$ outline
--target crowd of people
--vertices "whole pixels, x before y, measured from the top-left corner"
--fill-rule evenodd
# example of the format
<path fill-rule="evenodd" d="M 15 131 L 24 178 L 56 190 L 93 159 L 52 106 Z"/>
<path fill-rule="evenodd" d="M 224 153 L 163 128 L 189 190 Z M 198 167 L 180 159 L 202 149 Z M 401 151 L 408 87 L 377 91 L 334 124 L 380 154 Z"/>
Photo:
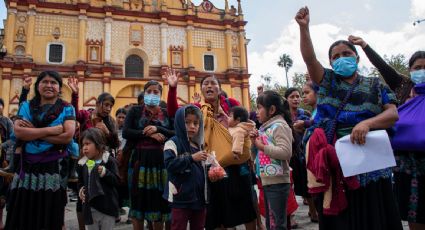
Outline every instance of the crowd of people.
<path fill-rule="evenodd" d="M 114 97 L 106 92 L 99 95 L 94 109 L 82 110 L 78 104 L 78 79 L 70 77 L 67 82 L 72 91 L 72 102 L 61 100 L 62 77 L 55 71 L 46 71 L 39 74 L 34 85 L 34 98 L 26 100 L 32 81 L 30 77 L 24 80 L 18 113 L 11 119 L 2 115 L 4 102 L 0 99 L 0 134 L 2 171 L 0 169 L 0 220 L 5 206 L 7 213 L 4 229 L 65 229 L 64 218 L 68 198 L 67 189 L 72 188 L 76 194 L 78 223 L 79 229 L 112 229 L 125 206 L 129 207 L 128 217 L 134 229 L 159 229 L 185 230 L 189 226 L 193 230 L 227 228 L 244 225 L 246 229 L 289 229 L 298 227 L 292 216 L 298 206 L 294 195 L 302 196 L 309 207 L 309 216 L 312 222 L 317 222 L 320 230 L 344 229 L 355 230 L 402 230 L 402 220 L 407 221 L 411 230 L 425 229 L 425 136 L 420 132 L 425 123 L 425 51 L 416 51 L 409 60 L 410 77 L 401 75 L 389 65 L 360 37 L 352 36 L 334 43 L 329 47 L 329 59 L 332 69 L 324 68 L 316 58 L 309 30 L 310 12 L 307 7 L 300 9 L 295 17 L 300 29 L 300 44 L 302 56 L 307 68 L 309 79 L 302 89 L 288 88 L 283 96 L 276 91 L 259 89 L 256 101 L 257 110 L 249 113 L 237 100 L 227 97 L 215 75 L 206 75 L 200 82 L 201 95 L 196 93 L 192 104 L 178 105 L 177 90 L 180 72 L 169 68 L 165 74 L 169 88 L 166 102 L 161 101 L 164 86 L 153 80 L 146 83 L 136 105 L 117 109 L 114 117 L 110 114 L 115 103 Z M 348 177 L 343 176 L 334 145 L 337 139 L 349 135 L 353 145 L 365 145 L 369 131 L 388 130 L 397 167 L 381 169 Z M 383 78 L 361 76 L 358 70 L 359 57 L 356 46 L 360 47 Z M 301 100 L 313 110 L 300 109 Z"/>

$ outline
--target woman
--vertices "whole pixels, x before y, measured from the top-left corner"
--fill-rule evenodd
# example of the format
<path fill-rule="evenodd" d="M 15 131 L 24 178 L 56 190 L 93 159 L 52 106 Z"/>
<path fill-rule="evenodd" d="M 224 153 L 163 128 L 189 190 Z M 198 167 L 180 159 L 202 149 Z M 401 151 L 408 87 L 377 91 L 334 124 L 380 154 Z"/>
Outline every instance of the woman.
<path fill-rule="evenodd" d="M 225 168 L 228 177 L 218 182 L 211 183 L 211 195 L 207 212 L 206 229 L 213 229 L 221 227 L 227 228 L 234 227 L 245 223 L 246 229 L 256 229 L 256 213 L 253 206 L 251 186 L 251 176 L 247 162 L 242 164 L 229 166 Z M 239 102 L 232 98 L 225 98 L 221 93 L 220 81 L 213 75 L 208 75 L 201 80 L 201 88 L 205 103 L 211 105 L 214 111 L 213 117 L 225 127 L 228 127 L 228 117 L 230 108 L 234 106 L 238 106 Z M 177 94 L 178 75 L 173 70 L 169 70 L 166 74 L 170 88 L 167 102 L 169 114 L 174 115 L 178 107 L 176 94 Z"/>
<path fill-rule="evenodd" d="M 398 204 L 402 219 L 408 221 L 411 230 L 425 229 L 425 158 L 425 144 L 422 130 L 425 124 L 425 120 L 423 116 L 425 109 L 425 51 L 418 51 L 409 59 L 409 67 L 411 79 L 415 84 L 412 95 L 412 99 L 399 107 L 400 118 L 395 127 L 396 132 L 392 142 L 393 147 L 396 156 L 397 166 L 394 171 L 395 184 L 394 189 L 397 196 Z"/>
<path fill-rule="evenodd" d="M 123 130 L 123 136 L 127 141 L 126 148 L 132 149 L 128 164 L 128 180 L 130 195 L 130 215 L 134 229 L 143 229 L 144 220 L 153 223 L 153 229 L 163 229 L 163 222 L 170 222 L 170 210 L 167 202 L 162 196 L 167 178 L 167 174 L 164 165 L 163 147 L 166 140 L 174 135 L 173 126 L 173 120 L 168 117 L 165 109 L 160 108 L 159 104 L 162 91 L 162 86 L 156 81 L 149 81 L 144 87 L 144 106 L 136 105 L 131 108 L 126 117 Z M 127 159 L 125 155 L 122 159 Z"/>
<path fill-rule="evenodd" d="M 333 144 L 335 139 L 350 134 L 352 143 L 361 145 L 365 144 L 366 135 L 370 130 L 381 129 L 386 129 L 394 125 L 398 118 L 395 95 L 377 78 L 366 78 L 357 73 L 357 64 L 359 60 L 355 46 L 346 41 L 338 41 L 331 45 L 329 52 L 329 61 L 334 70 L 326 69 L 316 59 L 309 31 L 309 11 L 307 7 L 300 9 L 295 18 L 300 27 L 301 39 L 301 52 L 312 81 L 319 85 L 317 109 L 317 114 L 315 118 L 315 124 L 312 128 L 321 128 L 324 132 L 328 143 Z M 340 209 L 333 215 L 324 215 L 324 210 L 329 208 L 323 206 L 323 193 L 319 194 L 315 199 L 319 215 L 319 229 L 347 229 L 351 230 L 358 229 L 366 230 L 370 229 L 379 230 L 403 229 L 392 191 L 391 176 L 391 168 L 384 169 L 358 175 L 353 178 L 357 184 L 357 189 L 349 190 L 349 183 L 344 183 L 341 191 L 347 202 L 345 209 Z M 338 208 L 344 208 L 344 203 L 337 202 Z M 340 181 L 336 181 L 335 186 L 341 188 Z"/>
<path fill-rule="evenodd" d="M 38 77 L 35 84 L 35 95 L 33 99 L 22 103 L 18 113 L 19 119 L 14 123 L 15 134 L 18 139 L 25 142 L 24 151 L 20 156 L 20 162 L 17 167 L 17 171 L 11 184 L 6 225 L 5 229 L 62 229 L 64 222 L 64 211 L 67 200 L 66 191 L 66 183 L 63 178 L 67 173 L 67 163 L 64 159 L 67 155 L 67 146 L 72 140 L 75 130 L 75 111 L 71 105 L 59 98 L 62 86 L 62 77 L 55 71 L 44 71 Z"/>
<path fill-rule="evenodd" d="M 287 100 L 289 104 L 291 115 L 291 119 L 294 121 L 302 120 L 306 120 L 310 119 L 311 114 L 300 107 L 301 99 L 301 94 L 298 88 L 290 88 L 285 91 L 285 95 L 284 96 Z"/>

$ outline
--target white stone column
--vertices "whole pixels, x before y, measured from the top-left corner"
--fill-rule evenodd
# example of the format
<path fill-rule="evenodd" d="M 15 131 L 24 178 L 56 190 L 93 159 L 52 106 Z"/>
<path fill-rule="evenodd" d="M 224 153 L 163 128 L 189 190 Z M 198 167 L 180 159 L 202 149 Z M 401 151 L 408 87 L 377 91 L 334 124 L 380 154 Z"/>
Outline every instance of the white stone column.
<path fill-rule="evenodd" d="M 160 25 L 161 39 L 161 65 L 167 65 L 168 63 L 168 48 L 167 39 L 168 25 L 167 23 L 163 23 Z"/>
<path fill-rule="evenodd" d="M 109 17 L 105 19 L 105 52 L 104 61 L 110 63 L 111 61 L 111 48 L 112 24 L 112 18 Z"/>

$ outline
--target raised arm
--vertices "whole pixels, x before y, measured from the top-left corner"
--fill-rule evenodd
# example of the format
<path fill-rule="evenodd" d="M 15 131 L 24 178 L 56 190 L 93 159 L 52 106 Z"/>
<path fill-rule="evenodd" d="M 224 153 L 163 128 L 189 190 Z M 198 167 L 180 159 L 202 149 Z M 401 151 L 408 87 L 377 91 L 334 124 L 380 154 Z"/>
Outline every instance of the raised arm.
<path fill-rule="evenodd" d="M 27 97 L 30 91 L 30 88 L 32 84 L 32 78 L 30 77 L 26 77 L 23 81 L 23 85 L 21 93 L 19 99 L 19 104 L 20 104 L 28 99 L 27 98 Z"/>
<path fill-rule="evenodd" d="M 177 73 L 174 69 L 168 68 L 165 74 L 168 82 L 169 88 L 168 94 L 167 97 L 167 112 L 169 117 L 174 117 L 177 110 L 179 106 L 178 107 L 177 96 L 177 89 L 178 81 L 181 73 Z"/>
<path fill-rule="evenodd" d="M 392 67 L 377 53 L 360 37 L 350 35 L 348 39 L 352 44 L 358 45 L 362 48 L 369 60 L 378 70 L 380 74 L 381 74 L 385 81 L 392 90 L 394 90 L 398 87 L 399 87 L 403 80 L 403 76 L 400 74 Z"/>
<path fill-rule="evenodd" d="M 300 29 L 300 45 L 302 56 L 304 61 L 307 66 L 308 71 L 312 80 L 313 81 L 318 84 L 322 81 L 324 73 L 324 69 L 317 59 L 315 54 L 314 49 L 310 35 L 309 28 L 309 22 L 310 20 L 309 9 L 306 7 L 300 9 L 296 15 L 295 19 L 299 25 Z"/>

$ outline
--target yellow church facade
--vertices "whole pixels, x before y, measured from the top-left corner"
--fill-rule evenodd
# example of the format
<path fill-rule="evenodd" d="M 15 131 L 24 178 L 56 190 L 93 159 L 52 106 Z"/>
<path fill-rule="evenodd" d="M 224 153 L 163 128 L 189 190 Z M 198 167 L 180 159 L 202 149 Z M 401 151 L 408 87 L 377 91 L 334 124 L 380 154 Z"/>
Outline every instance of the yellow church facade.
<path fill-rule="evenodd" d="M 249 109 L 249 76 L 247 68 L 245 25 L 241 4 L 229 7 L 227 0 L 225 0 L 225 9 L 217 9 L 209 0 L 204 0 L 197 5 L 190 0 L 10 0 L 6 1 L 7 15 L 5 22 L 3 45 L 0 55 L 0 95 L 5 101 L 4 115 L 17 113 L 18 100 L 24 78 L 29 76 L 36 78 L 39 73 L 46 70 L 57 70 L 64 78 L 64 84 L 69 76 L 76 76 L 79 80 L 79 105 L 84 108 L 93 107 L 97 96 L 103 92 L 110 92 L 116 99 L 114 110 L 136 102 L 137 96 L 147 81 L 156 80 L 164 84 L 163 101 L 167 96 L 167 84 L 164 74 L 166 68 L 171 67 L 182 73 L 178 88 L 178 98 L 181 104 L 190 102 L 193 94 L 200 91 L 200 81 L 204 76 L 214 74 L 220 79 L 223 89 L 229 97 L 234 97 Z M 62 97 L 69 101 L 71 97 L 71 91 L 65 83 L 62 92 Z"/>

